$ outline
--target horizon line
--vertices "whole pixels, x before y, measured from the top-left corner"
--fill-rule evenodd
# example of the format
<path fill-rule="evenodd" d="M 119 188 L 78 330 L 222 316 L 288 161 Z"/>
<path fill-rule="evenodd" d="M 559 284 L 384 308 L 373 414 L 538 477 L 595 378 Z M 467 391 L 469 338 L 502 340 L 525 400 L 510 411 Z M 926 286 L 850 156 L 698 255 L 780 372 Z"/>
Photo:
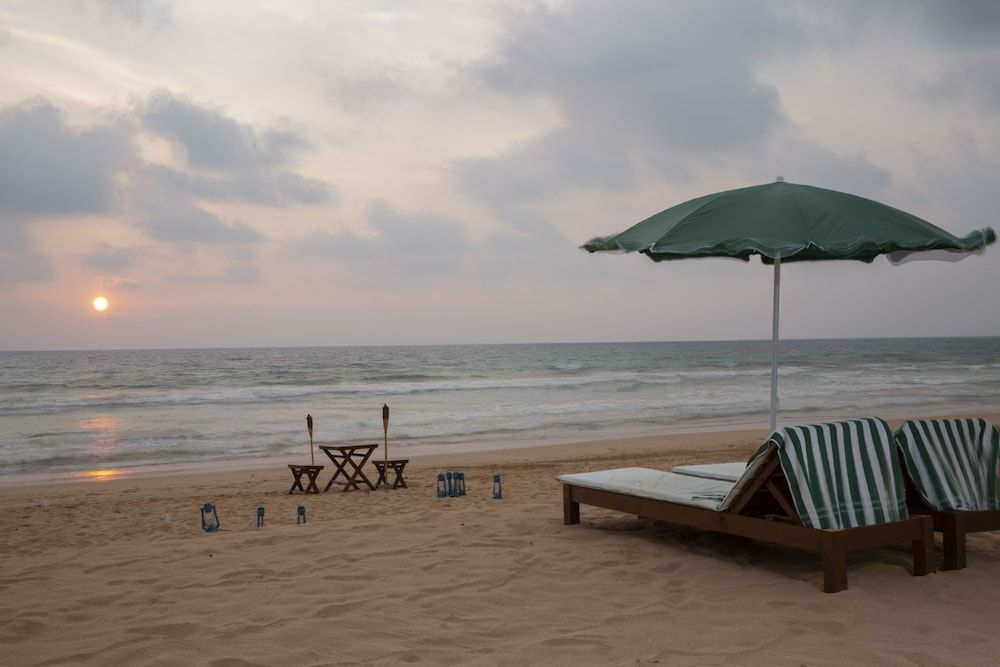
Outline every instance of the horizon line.
<path fill-rule="evenodd" d="M 513 342 L 421 343 L 336 344 L 320 345 L 261 345 L 182 347 L 66 348 L 28 349 L 0 349 L 0 354 L 76 352 L 128 352 L 161 351 L 226 350 L 284 349 L 384 348 L 415 347 L 525 346 L 532 345 L 603 345 L 685 343 L 772 343 L 772 338 L 726 339 L 632 340 L 618 340 Z M 781 338 L 778 343 L 814 341 L 835 341 L 886 340 L 999 338 L 1000 334 L 984 335 L 884 336 Z"/>

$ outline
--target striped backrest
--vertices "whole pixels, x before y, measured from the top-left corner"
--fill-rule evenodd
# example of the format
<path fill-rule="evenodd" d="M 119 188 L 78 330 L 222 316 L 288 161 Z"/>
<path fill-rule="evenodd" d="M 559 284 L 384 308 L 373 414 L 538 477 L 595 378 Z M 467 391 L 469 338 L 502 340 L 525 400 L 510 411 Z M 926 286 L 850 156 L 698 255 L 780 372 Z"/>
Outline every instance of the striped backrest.
<path fill-rule="evenodd" d="M 797 513 L 805 526 L 822 529 L 840 529 L 884 523 L 908 518 L 905 497 L 905 484 L 898 458 L 895 453 L 889 426 L 878 417 L 838 422 L 777 428 L 750 459 L 750 465 L 772 447 L 777 448 L 783 473 L 787 481 Z"/>
<path fill-rule="evenodd" d="M 896 441 L 905 459 L 908 474 L 921 498 L 933 509 L 941 511 L 975 511 L 1000 509 L 1000 493 L 998 489 L 998 462 L 1000 458 L 1000 434 L 995 426 L 982 419 L 907 420 L 895 434 Z"/>

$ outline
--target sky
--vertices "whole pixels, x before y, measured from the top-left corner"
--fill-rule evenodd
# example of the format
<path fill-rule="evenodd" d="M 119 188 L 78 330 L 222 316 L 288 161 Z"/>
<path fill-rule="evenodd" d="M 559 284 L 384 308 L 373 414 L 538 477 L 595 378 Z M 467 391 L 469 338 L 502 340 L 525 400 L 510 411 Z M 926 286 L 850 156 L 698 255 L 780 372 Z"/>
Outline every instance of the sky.
<path fill-rule="evenodd" d="M 578 246 L 593 237 L 613 234 L 686 198 L 784 179 L 849 192 L 905 209 L 957 235 L 1000 224 L 1000 4 L 989 0 L 794 2 L 679 0 L 509 2 L 453 1 L 6 0 L 0 8 L 0 350 L 662 340 L 767 339 L 771 333 L 772 270 L 758 262 L 705 259 L 655 264 L 640 255 L 588 254 Z M 782 270 L 781 335 L 787 338 L 1000 335 L 1000 246 L 959 262 L 805 262 Z M 90 305 L 101 294 L 111 303 L 103 313 Z"/>

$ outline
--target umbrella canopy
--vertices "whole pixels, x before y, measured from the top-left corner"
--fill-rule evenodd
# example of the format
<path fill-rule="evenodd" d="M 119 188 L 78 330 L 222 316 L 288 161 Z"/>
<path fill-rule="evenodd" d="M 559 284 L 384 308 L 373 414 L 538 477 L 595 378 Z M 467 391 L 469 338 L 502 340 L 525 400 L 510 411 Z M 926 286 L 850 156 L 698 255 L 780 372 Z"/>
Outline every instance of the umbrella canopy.
<path fill-rule="evenodd" d="M 851 259 L 867 262 L 884 253 L 897 263 L 910 253 L 940 250 L 962 253 L 977 252 L 996 239 L 994 232 L 987 228 L 959 238 L 915 216 L 872 200 L 841 192 L 778 180 L 773 183 L 715 193 L 687 201 L 665 210 L 616 235 L 592 239 L 581 247 L 589 251 L 639 251 L 656 261 L 700 257 L 726 257 L 747 260 L 756 253 L 768 265 L 779 257 L 782 262 L 810 260 Z"/>
<path fill-rule="evenodd" d="M 913 258 L 956 259 L 981 251 L 996 240 L 994 230 L 987 228 L 959 238 L 918 217 L 875 201 L 849 194 L 811 186 L 784 182 L 780 177 L 776 182 L 711 194 L 684 202 L 661 212 L 616 235 L 594 238 L 581 247 L 589 252 L 606 251 L 639 252 L 656 261 L 701 257 L 723 257 L 749 260 L 752 255 L 760 255 L 762 262 L 774 265 L 773 342 L 771 414 L 771 429 L 776 428 L 777 398 L 777 353 L 780 280 L 780 265 L 785 262 L 848 259 L 868 262 L 885 253 L 894 264 Z"/>

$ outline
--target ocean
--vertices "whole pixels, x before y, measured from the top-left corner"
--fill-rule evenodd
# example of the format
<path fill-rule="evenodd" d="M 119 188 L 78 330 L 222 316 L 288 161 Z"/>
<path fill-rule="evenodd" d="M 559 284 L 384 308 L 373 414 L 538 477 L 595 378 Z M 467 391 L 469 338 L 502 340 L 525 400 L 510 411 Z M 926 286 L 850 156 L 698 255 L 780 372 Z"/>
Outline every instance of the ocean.
<path fill-rule="evenodd" d="M 770 341 L 736 341 L 299 348 L 0 352 L 0 485 L 50 479 L 96 478 L 158 471 L 246 466 L 265 459 L 302 463 L 310 460 L 306 414 L 314 416 L 316 443 L 382 442 L 381 405 L 390 405 L 390 452 L 395 458 L 421 452 L 445 452 L 696 430 L 767 426 L 770 394 Z M 892 418 L 961 412 L 1000 412 L 1000 337 L 781 341 L 779 424 L 870 415 Z"/>

